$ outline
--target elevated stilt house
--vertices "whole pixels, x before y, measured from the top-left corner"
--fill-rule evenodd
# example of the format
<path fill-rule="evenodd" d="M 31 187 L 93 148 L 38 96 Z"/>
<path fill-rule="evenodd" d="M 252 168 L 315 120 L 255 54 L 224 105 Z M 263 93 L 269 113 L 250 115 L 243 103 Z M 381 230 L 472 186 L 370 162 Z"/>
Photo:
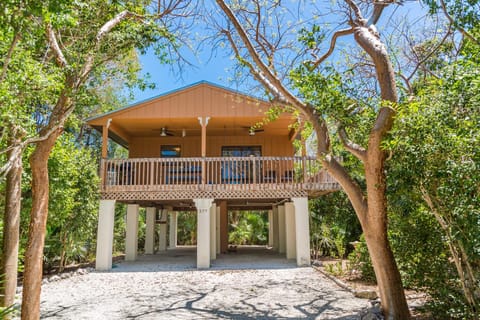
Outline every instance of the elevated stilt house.
<path fill-rule="evenodd" d="M 291 126 L 295 121 L 290 114 L 282 114 L 276 119 L 258 128 L 254 125 L 265 120 L 265 114 L 271 107 L 270 103 L 208 82 L 201 82 L 87 120 L 88 124 L 103 134 L 102 158 L 100 167 L 101 185 L 101 197 L 99 213 L 96 269 L 107 270 L 112 267 L 112 248 L 115 202 L 127 203 L 125 260 L 135 260 L 137 255 L 138 210 L 140 206 L 146 208 L 146 233 L 145 254 L 154 254 L 156 225 L 159 233 L 158 250 L 166 250 L 168 222 L 170 246 L 176 246 L 177 212 L 193 210 L 197 211 L 197 268 L 208 268 L 217 254 L 226 252 L 228 248 L 228 210 L 268 210 L 269 224 L 269 245 L 291 259 L 296 259 L 298 266 L 310 265 L 308 199 L 339 189 L 335 180 L 319 168 L 315 158 L 296 156 L 292 142 L 299 133 Z M 107 159 L 107 150 L 109 138 L 128 149 L 128 159 Z"/>

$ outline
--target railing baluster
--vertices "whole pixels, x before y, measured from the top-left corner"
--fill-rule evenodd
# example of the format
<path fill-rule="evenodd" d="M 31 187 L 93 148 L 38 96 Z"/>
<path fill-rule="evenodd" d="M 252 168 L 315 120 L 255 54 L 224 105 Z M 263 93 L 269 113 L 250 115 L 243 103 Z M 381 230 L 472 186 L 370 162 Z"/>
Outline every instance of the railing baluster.
<path fill-rule="evenodd" d="M 126 185 L 130 185 L 135 186 L 135 184 L 136 180 L 134 174 L 133 176 L 134 169 L 135 171 L 134 165 L 135 167 L 135 161 L 128 159 L 125 163 L 126 171 L 125 169 L 126 179 Z"/>
<path fill-rule="evenodd" d="M 130 165 L 129 167 L 130 169 L 128 173 L 133 177 L 133 185 L 135 186 L 139 185 L 139 183 L 140 177 L 138 173 L 142 174 L 141 173 L 138 167 L 140 163 L 138 161 L 134 161 L 129 163 Z"/>
<path fill-rule="evenodd" d="M 137 162 L 138 172 L 140 173 L 138 177 L 137 185 L 145 185 L 144 176 L 144 161 L 139 161 Z"/>
<path fill-rule="evenodd" d="M 145 190 L 168 190 L 172 188 L 194 190 L 240 190 L 277 189 L 281 188 L 296 189 L 305 188 L 309 190 L 335 188 L 336 181 L 326 170 L 321 167 L 316 158 L 303 156 L 301 157 L 241 157 L 183 158 L 173 159 L 157 158 L 113 159 L 101 159 L 100 168 L 101 187 L 102 192 Z"/>
<path fill-rule="evenodd" d="M 143 184 L 142 167 L 142 161 L 137 161 L 139 160 L 135 161 L 135 166 L 136 168 L 134 172 L 132 172 L 132 175 L 135 176 L 136 180 L 135 186 L 139 186 Z"/>
<path fill-rule="evenodd" d="M 134 161 L 134 166 L 135 168 L 136 169 L 131 172 L 132 176 L 134 176 L 136 180 L 134 185 L 137 186 L 141 185 L 142 183 L 142 170 L 141 165 L 142 165 L 141 161 Z"/>

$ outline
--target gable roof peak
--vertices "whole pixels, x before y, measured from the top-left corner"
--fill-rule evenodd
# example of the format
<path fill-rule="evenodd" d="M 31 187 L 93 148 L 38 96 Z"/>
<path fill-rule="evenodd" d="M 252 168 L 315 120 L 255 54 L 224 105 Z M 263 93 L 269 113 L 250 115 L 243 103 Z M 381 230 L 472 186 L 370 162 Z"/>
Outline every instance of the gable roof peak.
<path fill-rule="evenodd" d="M 270 103 L 266 100 L 234 89 L 205 80 L 201 80 L 196 82 L 156 95 L 149 98 L 137 101 L 120 108 L 85 119 L 86 123 L 96 119 L 130 110 L 161 98 L 180 93 L 189 90 L 193 88 L 202 86 L 206 87 L 210 87 L 222 90 L 230 93 L 236 95 L 247 97 L 265 103 Z"/>

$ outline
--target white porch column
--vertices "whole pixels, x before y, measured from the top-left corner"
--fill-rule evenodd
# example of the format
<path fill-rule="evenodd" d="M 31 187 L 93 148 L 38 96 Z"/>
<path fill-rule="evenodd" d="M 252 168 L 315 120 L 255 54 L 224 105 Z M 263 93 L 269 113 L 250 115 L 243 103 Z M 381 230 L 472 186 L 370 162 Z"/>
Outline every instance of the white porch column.
<path fill-rule="evenodd" d="M 194 202 L 197 209 L 197 268 L 201 269 L 210 267 L 210 209 L 213 199 L 193 199 Z"/>
<path fill-rule="evenodd" d="M 146 210 L 146 223 L 145 244 L 145 254 L 153 254 L 154 252 L 155 238 L 155 230 L 156 208 L 154 207 L 147 207 Z"/>
<path fill-rule="evenodd" d="M 125 261 L 132 261 L 136 260 L 137 256 L 138 238 L 138 219 L 139 205 L 135 204 L 127 204 L 126 225 L 126 233 L 125 256 Z"/>
<path fill-rule="evenodd" d="M 278 216 L 279 218 L 278 210 L 278 206 L 273 206 L 272 209 L 273 217 L 272 215 L 273 221 L 273 249 L 276 251 L 280 250 L 279 249 L 279 221 Z"/>
<path fill-rule="evenodd" d="M 159 233 L 159 246 L 158 250 L 161 251 L 166 251 L 167 249 L 167 219 L 169 210 L 167 209 L 162 209 L 161 212 L 160 216 Z"/>
<path fill-rule="evenodd" d="M 296 239 L 297 266 L 310 266 L 310 245 L 309 222 L 308 197 L 303 197 L 301 198 L 292 198 L 295 208 L 295 217 Z"/>
<path fill-rule="evenodd" d="M 213 203 L 210 208 L 210 258 L 213 260 L 217 259 L 216 258 L 216 254 L 217 250 L 216 247 L 216 237 L 217 239 L 216 230 L 216 212 L 217 212 L 215 203 Z"/>
<path fill-rule="evenodd" d="M 96 265 L 95 266 L 96 270 L 110 270 L 112 266 L 112 256 L 113 238 L 114 222 L 115 204 L 116 200 L 100 200 L 99 213 L 97 231 Z"/>
<path fill-rule="evenodd" d="M 170 211 L 169 228 L 169 248 L 176 248 L 177 244 L 177 225 L 178 219 L 177 212 L 172 211 L 171 213 Z"/>
<path fill-rule="evenodd" d="M 286 253 L 286 237 L 285 232 L 286 230 L 285 225 L 286 227 L 285 220 L 285 209 L 284 205 L 280 205 L 279 207 L 278 205 L 278 222 L 279 228 L 278 226 L 279 246 L 279 253 Z"/>
<path fill-rule="evenodd" d="M 268 245 L 269 247 L 273 247 L 273 212 L 272 210 L 268 210 L 268 222 L 269 226 L 268 231 Z"/>
<path fill-rule="evenodd" d="M 286 255 L 287 259 L 296 259 L 296 247 L 295 224 L 295 208 L 293 202 L 286 202 L 285 205 L 285 227 L 286 249 Z"/>
<path fill-rule="evenodd" d="M 216 232 L 216 253 L 219 254 L 221 253 L 221 249 L 220 226 L 220 206 L 219 206 L 217 207 L 216 208 L 216 228 L 215 226 Z"/>
<path fill-rule="evenodd" d="M 201 157 L 204 159 L 206 156 L 206 145 L 207 141 L 206 134 L 206 128 L 208 124 L 210 117 L 204 117 L 206 118 L 198 117 L 199 122 L 201 126 Z M 206 178 L 206 172 L 205 161 L 202 161 L 201 181 L 203 185 L 204 184 L 207 183 Z"/>

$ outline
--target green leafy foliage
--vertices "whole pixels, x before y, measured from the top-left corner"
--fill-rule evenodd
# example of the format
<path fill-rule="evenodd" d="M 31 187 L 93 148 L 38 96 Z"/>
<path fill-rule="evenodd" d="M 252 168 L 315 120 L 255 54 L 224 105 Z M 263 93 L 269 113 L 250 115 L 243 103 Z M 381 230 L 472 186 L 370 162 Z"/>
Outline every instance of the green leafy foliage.
<path fill-rule="evenodd" d="M 314 25 L 309 29 L 304 28 L 299 31 L 299 41 L 305 44 L 308 49 L 312 50 L 318 48 L 319 46 L 324 40 L 326 36 L 324 32 L 320 26 L 318 25 Z"/>
<path fill-rule="evenodd" d="M 0 307 L 0 319 L 7 318 L 7 316 L 11 316 L 9 317 L 15 316 L 18 310 L 18 306 L 14 305 L 12 305 L 8 307 Z"/>
<path fill-rule="evenodd" d="M 456 25 L 460 26 L 465 29 L 471 29 L 475 28 L 479 26 L 480 18 L 480 2 L 477 0 L 444 0 L 444 1 L 448 14 L 452 16 Z M 429 7 L 431 13 L 436 13 L 442 10 L 441 3 L 436 0 L 423 0 Z"/>
<path fill-rule="evenodd" d="M 454 267 L 448 260 L 448 254 L 445 250 L 445 239 L 434 217 L 419 202 L 415 202 L 413 206 L 408 207 L 403 203 L 397 203 L 393 202 L 392 207 L 393 212 L 390 215 L 390 227 L 389 235 L 397 260 L 402 276 L 403 281 L 405 286 L 411 288 L 420 288 L 434 295 L 433 291 L 444 286 L 455 273 Z"/>
<path fill-rule="evenodd" d="M 396 151 L 389 169 L 390 173 L 389 194 L 393 212 L 392 218 L 393 226 L 390 234 L 395 251 L 399 253 L 399 264 L 407 284 L 426 288 L 433 298 L 432 306 L 438 315 L 456 318 L 474 318 L 478 306 L 480 267 L 480 200 L 479 196 L 480 166 L 480 113 L 480 76 L 478 65 L 472 61 L 463 60 L 443 69 L 440 79 L 432 79 L 418 86 L 418 99 L 401 109 L 396 129 L 396 139 L 391 142 Z M 468 301 L 467 296 L 471 296 L 473 301 Z"/>
<path fill-rule="evenodd" d="M 116 204 L 115 209 L 114 229 L 113 250 L 113 254 L 121 254 L 125 252 L 125 246 L 126 224 L 126 214 L 127 206 L 124 204 Z"/>
<path fill-rule="evenodd" d="M 359 273 L 361 279 L 369 282 L 376 283 L 376 279 L 375 274 L 373 267 L 368 250 L 363 233 L 358 241 L 354 245 L 354 250 L 348 255 L 349 267 L 352 272 Z"/>
<path fill-rule="evenodd" d="M 197 223 L 196 216 L 197 216 L 196 212 L 178 212 L 177 233 L 177 243 L 180 245 L 196 245 Z"/>
<path fill-rule="evenodd" d="M 268 216 L 265 212 L 253 211 L 247 211 L 237 212 L 235 211 L 230 213 L 229 222 L 229 243 L 239 245 L 266 245 L 268 240 Z"/>
<path fill-rule="evenodd" d="M 47 230 L 45 243 L 44 262 L 47 268 L 57 267 L 61 269 L 68 264 L 82 262 L 91 258 L 95 250 L 96 230 L 99 194 L 98 189 L 99 179 L 97 175 L 97 167 L 95 158 L 90 150 L 75 145 L 73 135 L 65 134 L 58 141 L 51 155 L 49 162 L 49 170 L 50 188 L 49 217 L 47 223 Z M 22 208 L 22 225 L 26 226 L 30 207 L 29 169 L 26 168 L 23 191 L 25 198 Z M 26 241 L 26 227 L 22 231 L 22 242 Z"/>
<path fill-rule="evenodd" d="M 86 117 L 116 108 L 125 101 L 118 92 L 125 88 L 151 86 L 137 76 L 140 69 L 135 48 L 142 52 L 152 45 L 162 62 L 167 62 L 167 47 L 176 47 L 174 36 L 167 29 L 167 24 L 155 23 L 155 18 L 146 10 L 151 2 L 138 0 L 120 2 L 100 0 L 88 1 L 70 1 L 60 0 L 27 2 L 14 0 L 7 0 L 0 2 L 0 147 L 3 151 L 8 145 L 6 138 L 13 127 L 19 128 L 23 139 L 35 137 L 54 118 L 54 122 L 74 108 L 74 113 L 62 126 L 66 135 L 60 139 L 52 153 L 49 163 L 50 189 L 49 218 L 47 224 L 44 262 L 47 267 L 63 268 L 66 264 L 84 261 L 90 258 L 95 247 L 98 192 L 97 162 L 99 155 L 98 135 L 93 134 L 84 127 L 83 121 Z M 31 175 L 28 165 L 28 158 L 34 145 L 25 152 L 23 162 L 26 167 L 23 177 L 20 262 L 23 263 L 32 196 L 30 185 Z M 129 10 L 136 18 L 127 18 L 103 36 L 102 42 L 97 44 L 98 32 L 105 23 L 124 10 Z M 124 224 L 123 214 L 118 207 L 115 223 L 115 249 L 123 250 Z M 68 64 L 63 67 L 47 38 L 49 23 Z M 52 113 L 62 92 L 73 100 L 72 104 L 61 105 Z M 91 72 L 84 75 L 79 74 L 89 60 L 92 64 Z M 0 153 L 0 164 L 4 165 L 5 153 Z M 84 150 L 83 144 L 94 147 L 93 151 Z M 0 189 L 4 191 L 4 184 L 0 179 Z M 3 193 L 0 200 L 3 208 Z M 139 15 L 145 15 L 141 20 Z"/>
<path fill-rule="evenodd" d="M 310 221 L 310 233 L 311 247 L 315 259 L 321 256 L 329 256 L 343 258 L 353 249 L 351 242 L 357 241 L 361 233 L 361 228 L 349 201 L 344 192 L 335 192 L 310 201 L 311 210 Z"/>

